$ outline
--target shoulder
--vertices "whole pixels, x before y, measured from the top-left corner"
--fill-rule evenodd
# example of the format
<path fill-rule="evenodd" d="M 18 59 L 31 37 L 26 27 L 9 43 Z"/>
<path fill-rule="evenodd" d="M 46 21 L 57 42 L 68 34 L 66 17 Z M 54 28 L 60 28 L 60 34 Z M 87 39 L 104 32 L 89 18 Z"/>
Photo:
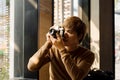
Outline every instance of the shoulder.
<path fill-rule="evenodd" d="M 81 51 L 83 52 L 79 54 L 81 54 L 82 59 L 86 60 L 88 62 L 92 63 L 94 61 L 95 57 L 94 53 L 89 49 L 82 47 L 81 46 L 79 50 L 81 50 L 80 53 Z"/>

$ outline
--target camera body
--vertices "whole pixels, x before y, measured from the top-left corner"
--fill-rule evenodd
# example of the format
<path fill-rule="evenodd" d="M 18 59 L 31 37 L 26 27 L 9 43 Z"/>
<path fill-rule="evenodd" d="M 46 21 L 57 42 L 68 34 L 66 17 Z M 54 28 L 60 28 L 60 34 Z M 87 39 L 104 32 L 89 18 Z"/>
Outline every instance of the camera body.
<path fill-rule="evenodd" d="M 53 26 L 55 27 L 51 27 L 49 31 L 50 34 L 55 38 L 57 38 L 56 33 L 60 34 L 61 37 L 64 38 L 64 28 L 63 28 L 60 26 Z"/>

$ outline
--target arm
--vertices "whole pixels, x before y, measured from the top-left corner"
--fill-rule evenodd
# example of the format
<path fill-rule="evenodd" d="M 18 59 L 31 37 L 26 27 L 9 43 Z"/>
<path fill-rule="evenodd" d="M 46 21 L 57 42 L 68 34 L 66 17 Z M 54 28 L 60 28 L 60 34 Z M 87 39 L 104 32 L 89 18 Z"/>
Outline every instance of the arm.
<path fill-rule="evenodd" d="M 63 65 L 64 65 L 67 72 L 68 73 L 72 80 L 82 80 L 87 74 L 90 69 L 91 66 L 94 60 L 94 54 L 92 52 L 88 51 L 84 54 L 88 54 L 86 53 L 91 54 L 85 57 L 81 60 L 81 58 L 76 59 L 79 61 L 76 62 L 72 59 L 70 53 L 69 54 L 63 43 L 63 41 L 60 35 L 58 34 L 56 34 L 57 38 L 56 39 L 51 36 L 51 38 L 50 36 L 53 45 L 55 45 L 55 47 L 61 52 L 59 54 L 61 55 L 61 59 L 63 63 Z"/>
<path fill-rule="evenodd" d="M 41 67 L 48 62 L 49 62 L 49 59 L 47 55 L 48 55 L 49 51 L 50 47 L 51 49 L 51 43 L 50 45 L 49 41 L 46 41 L 44 45 L 30 58 L 27 66 L 30 71 L 40 70 L 38 69 Z"/>
<path fill-rule="evenodd" d="M 90 55 L 85 57 L 87 58 L 81 61 L 78 61 L 80 62 L 76 64 L 71 57 L 69 53 L 66 53 L 68 52 L 64 49 L 65 50 L 60 51 L 62 61 L 66 69 L 66 70 L 70 76 L 72 80 L 81 80 L 86 76 L 89 71 L 92 64 L 94 60 L 94 54 L 90 54 Z M 88 58 L 90 59 L 87 59 Z"/>

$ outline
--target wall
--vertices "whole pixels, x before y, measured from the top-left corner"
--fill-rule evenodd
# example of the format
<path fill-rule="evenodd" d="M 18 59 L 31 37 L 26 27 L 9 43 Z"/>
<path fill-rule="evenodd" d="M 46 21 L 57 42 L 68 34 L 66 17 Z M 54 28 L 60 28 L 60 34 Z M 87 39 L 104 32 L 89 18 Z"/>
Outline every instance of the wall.
<path fill-rule="evenodd" d="M 53 15 L 52 10 L 52 0 L 40 0 L 39 5 L 40 3 L 39 7 L 40 5 L 39 12 L 39 27 L 38 32 L 39 32 L 38 36 L 39 34 L 38 39 L 38 48 L 39 48 L 43 45 L 46 40 L 46 34 L 51 26 L 52 26 L 52 21 L 53 23 L 52 18 Z M 49 80 L 49 64 L 47 64 L 41 68 L 39 72 L 39 79 L 42 80 Z"/>
<path fill-rule="evenodd" d="M 114 0 L 100 0 L 99 4 L 100 6 L 100 14 L 99 12 L 100 16 L 100 67 L 101 69 L 110 71 L 114 73 Z"/>

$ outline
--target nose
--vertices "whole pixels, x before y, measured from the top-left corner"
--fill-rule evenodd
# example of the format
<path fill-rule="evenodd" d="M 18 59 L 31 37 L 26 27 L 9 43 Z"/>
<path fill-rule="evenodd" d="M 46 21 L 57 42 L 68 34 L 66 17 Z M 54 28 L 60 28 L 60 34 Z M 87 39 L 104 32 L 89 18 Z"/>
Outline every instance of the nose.
<path fill-rule="evenodd" d="M 66 31 L 64 33 L 64 38 L 68 38 L 68 35 Z"/>

